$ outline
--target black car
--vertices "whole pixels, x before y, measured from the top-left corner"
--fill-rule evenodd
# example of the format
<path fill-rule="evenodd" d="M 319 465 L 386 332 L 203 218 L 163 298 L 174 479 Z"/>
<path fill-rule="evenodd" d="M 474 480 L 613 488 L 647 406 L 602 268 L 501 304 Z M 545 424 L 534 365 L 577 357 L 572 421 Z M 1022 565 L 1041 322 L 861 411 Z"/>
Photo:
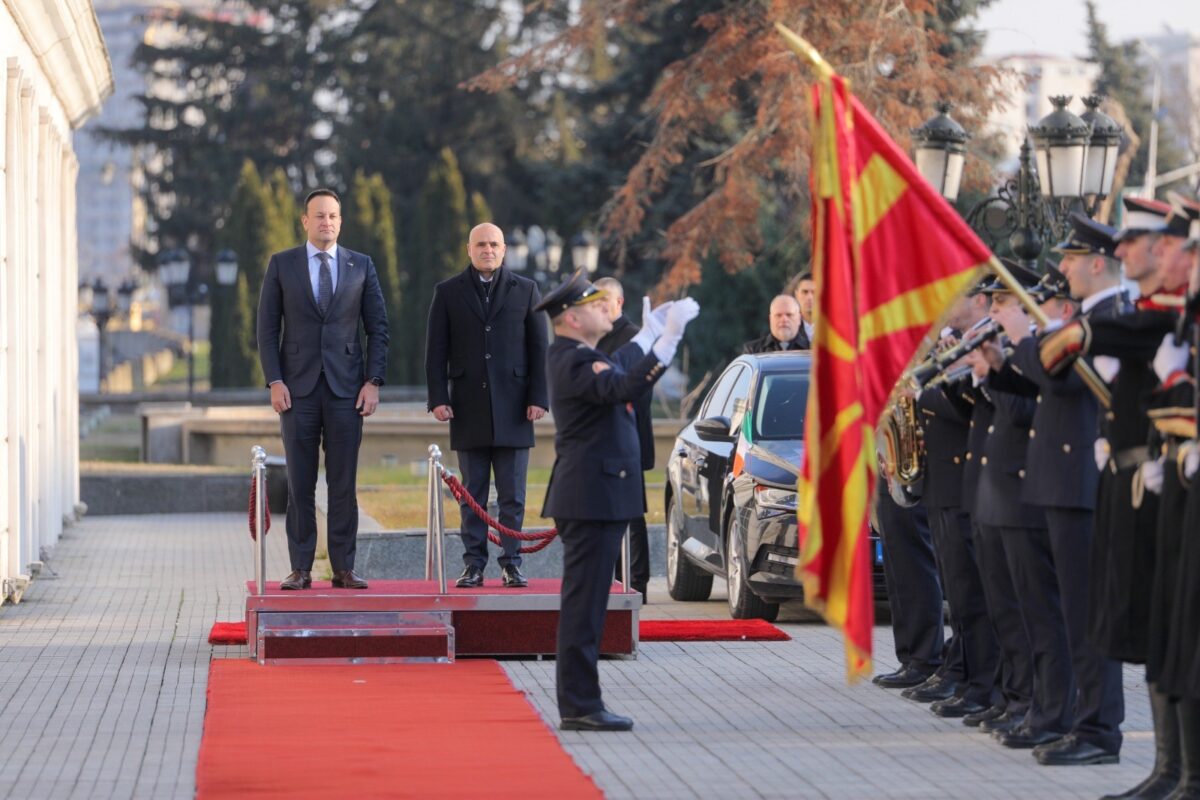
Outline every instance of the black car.
<path fill-rule="evenodd" d="M 734 618 L 776 619 L 781 601 L 803 597 L 803 587 L 795 575 L 799 557 L 797 522 L 797 483 L 803 450 L 803 434 L 812 359 L 808 352 L 743 355 L 729 365 L 709 390 L 695 419 L 680 432 L 668 462 L 665 495 L 668 590 L 673 599 L 691 601 L 708 599 L 714 575 L 727 578 L 729 611 Z M 877 598 L 882 587 L 882 552 L 873 530 L 870 541 Z"/>

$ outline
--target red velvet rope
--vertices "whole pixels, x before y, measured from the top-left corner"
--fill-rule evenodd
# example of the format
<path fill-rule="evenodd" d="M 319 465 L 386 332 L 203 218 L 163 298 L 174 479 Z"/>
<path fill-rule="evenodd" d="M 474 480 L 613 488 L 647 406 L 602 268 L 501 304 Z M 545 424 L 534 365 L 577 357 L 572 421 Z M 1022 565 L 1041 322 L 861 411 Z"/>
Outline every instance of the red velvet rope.
<path fill-rule="evenodd" d="M 257 540 L 256 529 L 256 488 L 257 482 L 252 474 L 249 495 L 249 530 L 252 540 Z M 264 514 L 265 518 L 264 533 L 270 532 L 271 522 L 269 504 L 264 501 Z"/>
<path fill-rule="evenodd" d="M 508 528 L 492 518 L 487 513 L 469 493 L 458 478 L 447 472 L 442 472 L 442 478 L 454 497 L 461 503 L 466 503 L 477 516 L 489 525 L 488 538 L 494 544 L 502 546 L 501 540 L 491 529 L 509 537 L 524 541 L 538 542 L 537 544 L 520 548 L 519 552 L 523 554 L 537 552 L 548 546 L 558 534 L 556 527 L 545 531 L 521 532 Z"/>

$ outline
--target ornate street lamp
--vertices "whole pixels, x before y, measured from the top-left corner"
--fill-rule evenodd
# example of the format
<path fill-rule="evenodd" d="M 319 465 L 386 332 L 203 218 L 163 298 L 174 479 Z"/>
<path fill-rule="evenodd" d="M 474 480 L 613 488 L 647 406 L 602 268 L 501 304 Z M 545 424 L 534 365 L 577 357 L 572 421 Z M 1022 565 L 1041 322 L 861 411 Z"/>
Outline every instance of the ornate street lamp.
<path fill-rule="evenodd" d="M 1044 198 L 1059 201 L 1071 201 L 1083 195 L 1083 178 L 1088 146 L 1092 132 L 1089 125 L 1066 108 L 1072 97 L 1068 96 L 1055 96 L 1050 99 L 1055 110 L 1028 129 L 1034 142 L 1041 193 Z"/>
<path fill-rule="evenodd" d="M 77 305 L 80 313 L 91 314 L 93 295 L 91 284 L 85 280 L 80 280 L 78 287 L 78 296 Z"/>
<path fill-rule="evenodd" d="M 1121 127 L 1110 117 L 1099 110 L 1101 98 L 1096 96 L 1090 96 L 1082 100 L 1087 109 L 1079 118 L 1091 127 L 1091 137 L 1089 141 L 1085 163 L 1082 190 L 1082 195 L 1094 198 L 1093 202 L 1098 203 L 1108 196 L 1112 188 L 1122 133 Z"/>
<path fill-rule="evenodd" d="M 521 228 L 514 228 L 508 238 L 504 266 L 514 271 L 525 271 L 529 250 L 525 234 Z"/>
<path fill-rule="evenodd" d="M 956 201 L 959 191 L 965 158 L 966 145 L 969 135 L 964 128 L 947 114 L 952 107 L 950 103 L 940 102 L 937 106 L 938 114 L 928 120 L 920 127 L 912 131 L 915 147 L 915 160 L 917 169 L 945 199 L 952 203 Z"/>
<path fill-rule="evenodd" d="M 576 235 L 572 242 L 572 262 L 575 269 L 582 267 L 589 273 L 594 273 L 598 267 L 599 249 L 596 237 L 591 231 L 585 230 Z"/>
<path fill-rule="evenodd" d="M 126 279 L 121 284 L 117 290 L 117 305 L 119 313 L 123 316 L 128 316 L 132 308 L 133 298 L 137 288 L 132 280 Z"/>
<path fill-rule="evenodd" d="M 545 246 L 546 254 L 547 269 L 550 274 L 554 274 L 558 271 L 563 251 L 563 239 L 552 229 L 547 229 L 546 234 L 546 242 Z"/>
<path fill-rule="evenodd" d="M 90 287 L 91 303 L 90 312 L 96 324 L 98 332 L 99 361 L 98 368 L 98 385 L 102 386 L 107 374 L 107 325 L 113 313 L 112 302 L 108 287 L 103 278 L 98 276 Z"/>
<path fill-rule="evenodd" d="M 231 287 L 237 283 L 238 273 L 238 262 L 236 253 L 230 249 L 224 249 L 218 252 L 216 259 L 216 273 L 217 283 L 223 287 Z"/>

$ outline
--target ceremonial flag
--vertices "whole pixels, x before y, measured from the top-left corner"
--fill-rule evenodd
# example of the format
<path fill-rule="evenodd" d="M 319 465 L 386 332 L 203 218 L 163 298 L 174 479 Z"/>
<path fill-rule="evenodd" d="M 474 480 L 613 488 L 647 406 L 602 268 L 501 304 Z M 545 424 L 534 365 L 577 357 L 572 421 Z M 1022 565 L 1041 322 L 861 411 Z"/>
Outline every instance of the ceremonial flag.
<path fill-rule="evenodd" d="M 817 304 L 803 462 L 799 484 L 800 561 L 797 570 L 805 586 L 805 600 L 845 635 L 849 679 L 853 681 L 870 673 L 873 615 L 872 562 L 867 545 L 868 514 L 875 474 L 874 429 L 897 381 L 932 326 L 951 302 L 973 282 L 992 254 L 941 196 L 921 177 L 911 162 L 812 47 L 782 25 L 776 25 L 791 47 L 816 64 L 821 78 L 813 85 L 813 149 L 810 182 L 813 212 L 813 266 Z"/>

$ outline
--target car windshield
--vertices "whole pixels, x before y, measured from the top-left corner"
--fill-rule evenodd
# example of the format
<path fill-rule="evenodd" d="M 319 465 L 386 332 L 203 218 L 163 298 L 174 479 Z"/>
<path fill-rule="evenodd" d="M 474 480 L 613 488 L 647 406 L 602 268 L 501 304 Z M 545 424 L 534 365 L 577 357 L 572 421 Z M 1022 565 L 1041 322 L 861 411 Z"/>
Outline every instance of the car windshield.
<path fill-rule="evenodd" d="M 799 440 L 803 439 L 809 380 L 808 374 L 779 373 L 775 374 L 768 373 L 763 375 L 757 394 L 753 413 L 754 439 L 784 439 Z"/>

